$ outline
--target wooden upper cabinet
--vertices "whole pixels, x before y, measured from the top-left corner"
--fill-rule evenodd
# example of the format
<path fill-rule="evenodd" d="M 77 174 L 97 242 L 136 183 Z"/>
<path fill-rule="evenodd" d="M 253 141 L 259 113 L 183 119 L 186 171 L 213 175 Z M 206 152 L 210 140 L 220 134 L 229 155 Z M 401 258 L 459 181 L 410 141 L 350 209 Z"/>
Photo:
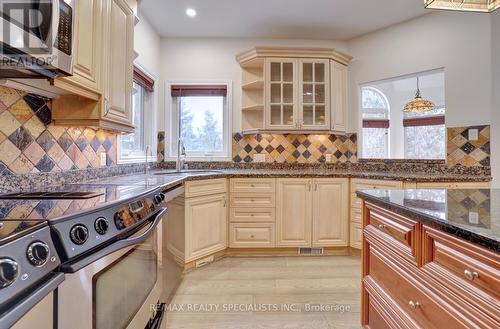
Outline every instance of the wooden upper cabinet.
<path fill-rule="evenodd" d="M 104 99 L 103 116 L 105 119 L 121 123 L 128 125 L 132 125 L 132 92 L 134 52 L 133 45 L 134 27 L 135 17 L 134 13 L 125 0 L 109 0 L 106 15 L 107 28 L 108 30 L 106 42 L 107 47 L 105 47 L 106 52 L 104 56 L 106 65 L 106 84 L 103 95 Z"/>
<path fill-rule="evenodd" d="M 334 61 L 330 61 L 330 79 L 331 91 L 330 95 L 331 109 L 331 131 L 345 133 L 347 130 L 348 111 L 347 107 L 348 89 L 348 68 L 347 66 Z"/>
<path fill-rule="evenodd" d="M 277 217 L 277 247 L 311 247 L 312 209 L 312 181 L 309 179 L 277 179 L 277 203 L 276 207 Z"/>
<path fill-rule="evenodd" d="M 256 47 L 236 56 L 242 70 L 242 133 L 271 132 L 326 132 L 332 129 L 336 131 L 345 131 L 347 123 L 347 65 L 352 58 L 333 49 L 317 48 Z"/>
<path fill-rule="evenodd" d="M 53 100 L 53 121 L 59 125 L 70 125 L 87 126 L 127 133 L 134 130 L 132 119 L 132 94 L 134 50 L 133 45 L 135 18 L 132 0 L 81 0 L 77 2 L 75 38 L 76 43 L 75 50 L 74 76 L 54 80 L 55 85 L 71 92 Z"/>
<path fill-rule="evenodd" d="M 313 179 L 313 204 L 312 247 L 337 246 L 347 246 L 349 243 L 348 231 L 349 232 L 349 179 Z"/>
<path fill-rule="evenodd" d="M 102 18 L 103 2 L 100 0 L 81 0 L 76 2 L 75 21 L 74 27 L 75 43 L 73 50 L 74 59 L 73 76 L 56 79 L 54 83 L 55 86 L 70 90 L 81 96 L 91 99 L 98 100 L 101 93 L 101 83 L 100 70 L 102 58 L 101 53 L 103 45 L 103 36 L 102 32 L 103 26 L 103 16 Z"/>
<path fill-rule="evenodd" d="M 329 60 L 320 60 L 302 59 L 298 61 L 299 65 L 298 85 L 299 89 L 298 114 L 298 128 L 301 130 L 328 130 L 330 127 L 330 97 Z"/>

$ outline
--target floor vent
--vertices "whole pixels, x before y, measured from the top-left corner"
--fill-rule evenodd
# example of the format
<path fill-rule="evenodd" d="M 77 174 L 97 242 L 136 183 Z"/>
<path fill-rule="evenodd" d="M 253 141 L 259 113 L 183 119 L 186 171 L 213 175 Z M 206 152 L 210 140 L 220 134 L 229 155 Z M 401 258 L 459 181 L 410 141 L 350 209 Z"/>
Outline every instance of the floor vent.
<path fill-rule="evenodd" d="M 323 255 L 324 251 L 324 249 L 322 248 L 299 248 L 299 254 L 302 255 Z"/>
<path fill-rule="evenodd" d="M 214 260 L 214 256 L 210 256 L 203 259 L 196 261 L 195 266 L 197 268 L 204 266 L 213 262 Z"/>

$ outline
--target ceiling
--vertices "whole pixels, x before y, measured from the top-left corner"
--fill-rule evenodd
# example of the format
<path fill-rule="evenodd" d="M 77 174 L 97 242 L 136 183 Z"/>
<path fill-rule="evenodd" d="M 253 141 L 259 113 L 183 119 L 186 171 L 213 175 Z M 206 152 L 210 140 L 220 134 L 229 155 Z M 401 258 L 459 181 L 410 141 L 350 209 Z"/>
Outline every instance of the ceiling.
<path fill-rule="evenodd" d="M 429 11 L 424 9 L 422 0 L 142 0 L 140 10 L 154 26 L 162 37 L 226 37 L 249 38 L 284 38 L 346 40 L 398 23 L 420 16 Z M 193 18 L 188 17 L 185 13 L 186 8 L 194 8 L 197 12 L 197 16 Z"/>

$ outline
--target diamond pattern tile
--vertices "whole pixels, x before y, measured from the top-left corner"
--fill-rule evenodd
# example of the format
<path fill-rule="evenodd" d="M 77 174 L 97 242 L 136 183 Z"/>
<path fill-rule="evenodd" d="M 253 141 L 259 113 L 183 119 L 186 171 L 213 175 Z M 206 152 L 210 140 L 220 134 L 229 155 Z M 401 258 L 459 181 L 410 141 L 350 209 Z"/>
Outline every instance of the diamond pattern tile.
<path fill-rule="evenodd" d="M 117 161 L 117 135 L 112 133 L 87 127 L 68 127 L 51 125 L 50 100 L 31 94 L 22 93 L 0 86 L 0 175 L 7 175 L 57 171 L 100 166 L 100 153 L 105 151 L 108 165 L 115 165 Z M 50 210 L 57 212 L 64 211 L 59 208 Z"/>
<path fill-rule="evenodd" d="M 470 167 L 486 166 L 489 167 L 491 154 L 490 149 L 490 126 L 486 125 L 484 126 L 456 127 L 447 129 L 447 162 L 449 166 L 453 166 L 458 165 Z M 469 129 L 478 129 L 479 135 L 477 140 L 469 140 Z"/>

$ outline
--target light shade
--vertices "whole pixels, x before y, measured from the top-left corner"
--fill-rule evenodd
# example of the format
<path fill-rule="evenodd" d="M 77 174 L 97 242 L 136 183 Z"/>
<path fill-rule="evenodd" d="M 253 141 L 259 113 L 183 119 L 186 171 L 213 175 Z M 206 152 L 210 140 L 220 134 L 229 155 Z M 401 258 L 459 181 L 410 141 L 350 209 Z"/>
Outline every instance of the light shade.
<path fill-rule="evenodd" d="M 500 7 L 500 0 L 424 0 L 424 7 L 431 9 L 441 9 L 450 10 L 465 11 L 488 12 L 492 12 Z"/>
<path fill-rule="evenodd" d="M 431 111 L 435 109 L 435 104 L 432 102 L 424 99 L 418 95 L 417 95 L 413 100 L 406 104 L 403 110 L 403 112 L 419 113 Z"/>

